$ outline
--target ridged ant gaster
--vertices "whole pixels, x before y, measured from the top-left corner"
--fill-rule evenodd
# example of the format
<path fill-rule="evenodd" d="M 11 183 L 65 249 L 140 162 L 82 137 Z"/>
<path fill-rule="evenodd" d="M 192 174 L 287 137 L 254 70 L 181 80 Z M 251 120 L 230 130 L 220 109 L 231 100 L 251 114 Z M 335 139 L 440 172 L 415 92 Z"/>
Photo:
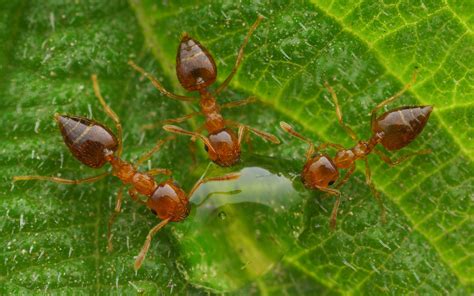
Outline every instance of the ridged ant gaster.
<path fill-rule="evenodd" d="M 187 194 L 171 179 L 157 184 L 152 176 L 160 174 L 171 175 L 171 170 L 157 168 L 144 172 L 138 172 L 138 166 L 151 157 L 153 153 L 157 152 L 164 143 L 174 138 L 173 136 L 158 142 L 153 149 L 143 155 L 134 163 L 129 163 L 121 159 L 122 149 L 122 127 L 118 116 L 106 103 L 101 94 L 96 75 L 92 75 L 92 79 L 95 94 L 104 109 L 105 113 L 114 121 L 118 136 L 104 125 L 94 120 L 83 117 L 55 114 L 55 119 L 60 129 L 64 141 L 73 155 L 81 162 L 90 167 L 98 169 L 108 162 L 112 167 L 112 171 L 103 173 L 95 176 L 82 179 L 73 180 L 56 177 L 40 176 L 14 176 L 13 181 L 42 180 L 65 184 L 72 184 L 91 183 L 99 180 L 111 174 L 119 178 L 123 183 L 118 192 L 115 209 L 109 220 L 107 238 L 109 251 L 112 251 L 112 236 L 111 231 L 114 220 L 121 210 L 123 191 L 124 186 L 130 186 L 128 193 L 134 201 L 144 204 L 162 221 L 150 230 L 143 246 L 134 264 L 136 270 L 140 268 L 149 248 L 153 236 L 163 227 L 170 222 L 180 222 L 189 215 L 189 199 L 200 185 L 209 181 L 219 181 L 235 179 L 240 174 L 230 174 L 219 177 L 203 179 L 199 180 Z M 145 200 L 139 199 L 139 194 L 146 196 Z"/>
<path fill-rule="evenodd" d="M 335 105 L 338 122 L 350 137 L 357 143 L 353 148 L 347 149 L 338 144 L 330 143 L 324 143 L 315 148 L 311 140 L 298 133 L 287 123 L 281 121 L 280 125 L 283 130 L 309 144 L 309 148 L 306 153 L 306 162 L 301 174 L 303 183 L 307 188 L 320 190 L 337 196 L 330 218 L 330 228 L 335 229 L 341 193 L 338 189 L 348 180 L 355 170 L 355 161 L 362 158 L 365 163 L 365 171 L 366 181 L 379 204 L 381 211 L 381 221 L 385 222 L 385 209 L 381 199 L 371 180 L 371 173 L 367 159 L 368 155 L 373 152 L 389 165 L 394 166 L 413 156 L 431 153 L 429 149 L 407 154 L 395 160 L 390 159 L 385 153 L 378 149 L 375 145 L 380 144 L 390 151 L 396 151 L 406 146 L 418 136 L 424 128 L 432 111 L 433 106 L 406 106 L 390 110 L 377 117 L 377 111 L 398 98 L 409 89 L 416 79 L 416 72 L 414 72 L 412 81 L 404 86 L 401 91 L 378 104 L 371 112 L 371 125 L 372 135 L 369 141 L 360 141 L 354 131 L 344 123 L 336 94 L 332 87 L 325 81 L 325 86 L 329 92 Z M 335 148 L 337 152 L 334 158 L 319 152 L 329 147 Z M 339 169 L 347 169 L 346 173 L 333 188 L 328 188 L 339 179 Z"/>
<path fill-rule="evenodd" d="M 211 92 L 207 89 L 216 81 L 217 69 L 213 58 L 206 48 L 196 40 L 184 33 L 178 48 L 176 60 L 176 71 L 178 79 L 183 88 L 191 92 L 198 91 L 200 96 L 200 111 L 189 114 L 179 118 L 166 120 L 165 122 L 179 123 L 199 114 L 205 115 L 205 125 L 196 131 L 188 131 L 174 125 L 166 125 L 162 127 L 167 131 L 174 133 L 186 135 L 201 139 L 204 143 L 210 159 L 220 166 L 231 166 L 239 160 L 241 151 L 241 143 L 246 129 L 268 141 L 278 144 L 279 140 L 275 136 L 240 123 L 225 120 L 219 110 L 244 105 L 253 101 L 253 97 L 219 106 L 215 97 L 226 88 L 234 76 L 242 61 L 244 53 L 244 49 L 253 33 L 263 18 L 261 15 L 250 28 L 239 50 L 235 64 L 230 74 L 216 90 Z M 177 95 L 165 89 L 157 79 L 130 60 L 129 63 L 132 67 L 150 80 L 161 93 L 169 98 L 189 102 L 193 101 L 197 98 L 187 96 Z M 226 126 L 238 127 L 238 135 Z M 208 138 L 199 132 L 205 128 L 208 132 Z"/>

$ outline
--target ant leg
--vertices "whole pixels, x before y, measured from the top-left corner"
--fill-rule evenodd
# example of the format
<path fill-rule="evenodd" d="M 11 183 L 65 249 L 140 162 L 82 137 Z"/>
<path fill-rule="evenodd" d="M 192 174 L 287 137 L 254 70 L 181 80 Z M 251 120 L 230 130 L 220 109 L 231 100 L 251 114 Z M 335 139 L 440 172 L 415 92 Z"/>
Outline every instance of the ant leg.
<path fill-rule="evenodd" d="M 245 129 L 246 130 L 244 126 L 240 125 L 238 128 L 238 145 L 240 146 L 245 133 Z"/>
<path fill-rule="evenodd" d="M 170 123 L 180 123 L 189 119 L 197 115 L 202 114 L 202 112 L 198 111 L 188 114 L 184 116 L 172 119 L 167 119 L 160 122 L 165 124 Z"/>
<path fill-rule="evenodd" d="M 188 102 L 194 101 L 195 99 L 194 97 L 184 96 L 175 94 L 165 89 L 158 80 L 158 79 L 153 76 L 137 65 L 132 61 L 130 60 L 128 63 L 131 67 L 140 73 L 152 82 L 153 85 L 164 95 L 172 99 Z"/>
<path fill-rule="evenodd" d="M 250 135 L 249 133 L 245 133 L 246 129 L 246 127 L 242 125 L 239 125 L 238 134 L 238 145 L 241 146 L 242 140 L 243 140 L 245 136 L 245 139 L 246 143 L 249 148 L 250 152 L 252 148 L 251 143 Z"/>
<path fill-rule="evenodd" d="M 244 129 L 248 130 L 254 134 L 267 141 L 271 142 L 275 144 L 279 144 L 280 142 L 280 140 L 275 136 L 271 134 L 257 129 L 249 126 L 247 125 L 239 124 L 238 123 L 239 127 L 243 127 Z"/>
<path fill-rule="evenodd" d="M 191 137 L 191 141 L 188 143 L 188 147 L 190 151 L 192 160 L 192 165 L 189 170 L 193 170 L 197 165 L 197 160 L 196 156 L 197 150 L 196 141 L 196 137 L 192 136 L 194 137 Z M 199 127 L 196 131 L 197 133 L 201 133 L 205 128 L 205 123 Z"/>
<path fill-rule="evenodd" d="M 315 151 L 318 151 L 324 149 L 328 147 L 333 147 L 337 149 L 343 149 L 345 148 L 341 145 L 332 143 L 324 143 L 320 145 L 315 149 L 314 145 L 311 141 L 295 131 L 292 126 L 283 121 L 279 123 L 281 124 L 280 125 L 283 130 L 297 138 L 298 138 L 308 143 L 310 146 L 307 152 L 306 153 L 306 159 L 308 160 L 311 158 Z"/>
<path fill-rule="evenodd" d="M 331 213 L 329 225 L 331 230 L 335 230 L 336 228 L 337 222 L 337 218 L 338 210 L 340 203 L 340 196 L 337 196 L 337 197 L 332 210 Z"/>
<path fill-rule="evenodd" d="M 136 259 L 134 266 L 134 269 L 137 270 L 140 268 L 147 253 L 151 243 L 151 241 L 154 235 L 162 228 L 167 224 L 169 223 L 170 219 L 166 219 L 162 221 L 157 225 L 150 230 L 147 236 L 144 244 L 139 254 Z"/>
<path fill-rule="evenodd" d="M 339 190 L 331 188 L 323 187 L 316 186 L 317 189 L 324 192 L 329 194 L 332 195 L 339 195 L 341 194 Z"/>
<path fill-rule="evenodd" d="M 220 192 L 218 191 L 214 192 L 210 192 L 201 202 L 196 205 L 196 207 L 200 207 L 201 206 L 213 195 L 218 195 L 216 194 L 223 195 L 231 195 L 238 194 L 242 192 L 242 190 L 231 190 L 233 191 L 224 192 Z"/>
<path fill-rule="evenodd" d="M 386 213 L 385 208 L 383 204 L 383 200 L 381 199 L 380 194 L 376 189 L 372 182 L 371 177 L 371 173 L 367 158 L 364 158 L 366 170 L 365 168 L 366 182 L 366 183 L 370 188 L 374 196 L 378 203 L 379 207 L 381 211 L 381 219 L 382 223 L 386 223 Z"/>
<path fill-rule="evenodd" d="M 347 182 L 350 177 L 354 172 L 356 168 L 355 163 L 354 162 L 352 165 L 341 180 L 336 184 L 335 188 L 339 188 L 344 184 Z"/>
<path fill-rule="evenodd" d="M 153 148 L 144 154 L 136 161 L 134 165 L 137 167 L 139 166 L 149 159 L 152 155 L 160 150 L 164 144 L 171 140 L 175 139 L 175 136 L 170 136 L 166 138 L 158 141 Z"/>
<path fill-rule="evenodd" d="M 123 190 L 124 186 L 122 185 L 119 190 L 117 194 L 117 199 L 114 211 L 110 217 L 108 223 L 107 240 L 108 244 L 107 251 L 110 252 L 113 250 L 113 246 L 112 239 L 113 235 L 112 234 L 112 226 L 115 221 L 116 218 L 121 211 L 121 207 L 123 198 Z"/>
<path fill-rule="evenodd" d="M 249 104 L 253 103 L 256 101 L 256 97 L 255 96 L 251 96 L 247 98 L 242 100 L 236 101 L 231 102 L 227 103 L 221 105 L 221 109 L 227 109 L 231 108 L 238 107 Z"/>
<path fill-rule="evenodd" d="M 340 198 L 341 194 L 339 190 L 328 188 L 319 188 L 317 189 L 322 190 L 328 193 L 333 195 L 337 195 L 337 198 L 334 205 L 331 213 L 330 224 L 330 229 L 333 230 L 336 228 L 337 220 L 338 209 L 340 204 Z M 334 187 L 339 188 L 348 181 L 349 177 L 352 175 L 355 170 L 356 167 L 354 163 L 343 177 L 338 183 L 338 184 Z"/>
<path fill-rule="evenodd" d="M 256 29 L 257 27 L 264 17 L 261 15 L 259 15 L 254 23 L 250 28 L 239 50 L 235 64 L 229 75 L 221 85 L 215 90 L 214 94 L 217 95 L 226 88 L 234 76 L 240 65 L 242 61 L 244 54 L 244 50 L 251 36 Z"/>
<path fill-rule="evenodd" d="M 336 228 L 338 208 L 340 204 L 340 193 L 339 193 L 335 203 L 331 214 L 330 223 L 330 229 L 333 230 Z M 352 175 L 356 167 L 354 163 L 338 183 L 335 187 L 335 188 L 339 188 L 348 181 L 349 177 Z"/>
<path fill-rule="evenodd" d="M 172 171 L 168 169 L 156 168 L 154 169 L 152 169 L 145 172 L 145 174 L 147 174 L 151 176 L 154 176 L 162 174 L 163 175 L 168 175 L 168 176 L 172 175 Z"/>
<path fill-rule="evenodd" d="M 57 177 L 41 176 L 36 175 L 18 176 L 14 176 L 13 178 L 13 182 L 19 181 L 36 180 L 48 181 L 57 183 L 66 184 L 72 184 L 91 183 L 95 182 L 109 175 L 109 174 L 110 173 L 107 172 L 94 176 L 86 178 L 74 180 L 70 179 L 65 179 Z"/>
<path fill-rule="evenodd" d="M 254 134 L 262 138 L 267 141 L 269 141 L 275 144 L 279 144 L 280 143 L 279 139 L 275 136 L 271 134 L 246 125 L 231 121 L 226 121 L 226 125 L 227 124 L 231 126 L 237 126 L 239 129 L 239 145 L 241 141 L 243 136 L 244 131 L 247 130 L 251 131 Z"/>
<path fill-rule="evenodd" d="M 326 82 L 324 84 L 327 89 L 330 93 L 334 103 L 335 104 L 336 112 L 339 123 L 349 136 L 355 141 L 357 141 L 357 136 L 353 130 L 343 122 L 341 109 L 340 108 L 338 101 L 337 96 L 334 90 L 329 84 L 330 83 Z"/>
<path fill-rule="evenodd" d="M 202 114 L 200 111 L 196 111 L 178 118 L 168 119 L 161 121 L 155 124 L 147 124 L 142 126 L 141 128 L 142 130 L 146 130 L 155 129 L 155 128 L 164 124 L 173 123 L 180 123 L 189 119 L 197 115 Z"/>
<path fill-rule="evenodd" d="M 128 192 L 129 195 L 133 201 L 138 202 L 144 205 L 146 205 L 146 202 L 145 202 L 139 198 L 139 194 L 137 190 L 133 187 L 129 189 Z"/>
<path fill-rule="evenodd" d="M 314 144 L 307 138 L 303 136 L 294 130 L 292 126 L 285 122 L 281 121 L 280 123 L 280 127 L 286 132 L 299 139 L 300 139 L 309 144 L 309 147 L 306 153 L 306 160 L 309 161 L 314 153 L 315 149 Z"/>
<path fill-rule="evenodd" d="M 206 127 L 206 123 L 203 123 L 200 127 L 195 130 L 196 133 L 200 134 Z M 196 141 L 196 137 L 194 136 L 192 136 L 191 139 L 191 141 L 195 142 Z"/>
<path fill-rule="evenodd" d="M 98 82 L 97 75 L 93 74 L 91 77 L 93 83 L 93 87 L 95 95 L 99 101 L 103 108 L 105 113 L 114 121 L 118 135 L 118 146 L 117 153 L 118 157 L 120 157 L 122 153 L 122 149 L 123 143 L 122 144 L 123 137 L 122 124 L 121 126 L 120 120 L 118 116 L 107 104 L 101 94 L 100 89 Z"/>
<path fill-rule="evenodd" d="M 375 122 L 376 118 L 376 114 L 378 110 L 379 110 L 386 105 L 392 102 L 398 98 L 410 88 L 415 82 L 416 81 L 417 69 L 414 70 L 411 81 L 406 84 L 401 90 L 394 95 L 386 99 L 377 105 L 371 112 L 371 125 L 373 126 Z"/>
<path fill-rule="evenodd" d="M 190 172 L 191 171 L 197 166 L 197 159 L 196 155 L 197 153 L 197 149 L 196 142 L 192 140 L 188 142 L 188 148 L 190 152 L 191 155 L 192 165 L 190 168 Z"/>
<path fill-rule="evenodd" d="M 408 153 L 394 160 L 390 159 L 385 153 L 380 150 L 374 148 L 374 152 L 386 163 L 390 166 L 395 166 L 401 163 L 402 162 L 407 160 L 415 156 L 420 155 L 424 155 L 429 154 L 433 151 L 430 149 L 426 149 L 410 153 Z"/>
<path fill-rule="evenodd" d="M 313 143 L 311 141 L 295 131 L 292 126 L 285 122 L 281 121 L 280 124 L 281 128 L 286 132 L 304 141 L 309 144 L 309 147 L 306 153 L 306 160 L 309 161 L 315 152 L 324 149 L 328 147 L 333 147 L 337 149 L 343 149 L 345 148 L 341 145 L 333 143 L 324 143 L 315 148 Z"/>
<path fill-rule="evenodd" d="M 322 150 L 327 148 L 328 147 L 332 147 L 338 150 L 345 149 L 342 145 L 337 144 L 333 143 L 331 143 L 327 142 L 329 143 L 324 143 L 320 145 L 316 148 L 316 151 Z"/>
<path fill-rule="evenodd" d="M 167 125 L 163 126 L 163 129 L 169 132 L 186 135 L 198 138 L 202 140 L 208 148 L 209 149 L 214 153 L 216 153 L 216 152 L 213 147 L 208 138 L 199 133 L 185 130 L 177 126 L 171 125 Z"/>
<path fill-rule="evenodd" d="M 251 154 L 253 150 L 253 148 L 252 143 L 250 135 L 250 133 L 247 133 L 245 136 L 245 141 L 248 148 L 248 150 Z"/>
<path fill-rule="evenodd" d="M 189 192 L 188 195 L 188 199 L 190 199 L 195 192 L 202 184 L 212 181 L 223 181 L 232 180 L 236 179 L 240 177 L 240 173 L 229 173 L 231 174 L 223 175 L 225 176 L 206 178 L 207 179 L 201 179 L 195 183 L 195 184 Z"/>
<path fill-rule="evenodd" d="M 340 191 L 336 189 L 319 187 L 317 185 L 317 189 L 332 195 L 337 195 L 336 201 L 334 205 L 331 213 L 330 222 L 330 229 L 335 229 L 336 225 L 338 210 L 338 208 L 340 204 L 340 199 L 341 195 Z"/>

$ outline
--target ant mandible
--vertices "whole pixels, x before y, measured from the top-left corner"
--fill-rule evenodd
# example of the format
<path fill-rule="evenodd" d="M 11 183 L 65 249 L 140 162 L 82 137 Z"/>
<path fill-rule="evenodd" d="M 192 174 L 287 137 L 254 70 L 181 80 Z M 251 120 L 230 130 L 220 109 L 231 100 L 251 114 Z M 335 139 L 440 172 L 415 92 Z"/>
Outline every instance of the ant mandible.
<path fill-rule="evenodd" d="M 170 179 L 158 184 L 152 177 L 159 174 L 171 175 L 171 171 L 159 168 L 142 172 L 138 172 L 138 166 L 151 157 L 151 155 L 159 150 L 164 143 L 172 139 L 172 137 L 159 141 L 153 149 L 143 155 L 133 164 L 127 162 L 121 159 L 122 149 L 122 127 L 118 116 L 106 103 L 101 94 L 96 75 L 92 75 L 94 91 L 106 114 L 114 121 L 118 136 L 104 125 L 94 120 L 83 117 L 55 114 L 54 118 L 58 125 L 64 141 L 70 151 L 79 161 L 88 166 L 97 169 L 102 167 L 108 162 L 112 167 L 112 174 L 120 179 L 123 183 L 118 191 L 116 205 L 113 213 L 109 219 L 107 236 L 108 246 L 108 251 L 112 251 L 112 236 L 111 231 L 114 220 L 121 210 L 124 186 L 130 186 L 128 193 L 134 201 L 144 204 L 162 221 L 150 230 L 134 265 L 136 271 L 140 268 L 149 248 L 153 236 L 163 227 L 170 222 L 178 222 L 184 220 L 189 215 L 189 199 L 201 184 L 210 181 L 219 181 L 235 179 L 240 174 L 230 174 L 219 177 L 203 179 L 199 180 L 187 194 Z M 95 182 L 109 175 L 110 171 L 95 176 L 76 180 L 45 176 L 13 176 L 13 181 L 39 180 L 48 181 L 64 184 L 78 184 Z M 139 194 L 146 196 L 146 201 L 139 198 Z"/>
<path fill-rule="evenodd" d="M 220 106 L 217 102 L 215 97 L 225 89 L 233 78 L 243 59 L 244 49 L 253 33 L 263 18 L 263 16 L 259 16 L 250 28 L 239 50 L 235 64 L 230 74 L 214 92 L 209 92 L 208 87 L 216 81 L 217 69 L 213 58 L 206 48 L 186 33 L 184 33 L 178 48 L 176 63 L 176 72 L 180 83 L 184 89 L 191 92 L 198 91 L 200 96 L 200 111 L 189 114 L 179 118 L 166 120 L 166 122 L 179 123 L 201 113 L 205 116 L 205 125 L 196 131 L 188 131 L 174 125 L 166 125 L 162 127 L 167 131 L 174 133 L 186 135 L 201 139 L 204 143 L 210 159 L 221 166 L 231 166 L 239 160 L 241 151 L 240 146 L 246 130 L 250 131 L 260 137 L 278 145 L 279 141 L 275 136 L 246 125 L 224 119 L 219 110 L 225 108 L 230 108 L 244 105 L 253 101 L 252 97 Z M 194 97 L 178 95 L 166 90 L 157 79 L 130 60 L 129 65 L 149 79 L 162 94 L 170 98 L 187 102 L 194 101 Z M 238 127 L 238 135 L 226 126 Z M 208 137 L 199 133 L 204 127 L 208 132 Z"/>
<path fill-rule="evenodd" d="M 288 124 L 280 121 L 281 128 L 290 134 L 308 143 L 309 147 L 306 153 L 306 161 L 301 175 L 304 184 L 307 188 L 320 190 L 337 196 L 331 215 L 330 222 L 331 229 L 335 228 L 341 193 L 337 189 L 346 183 L 355 170 L 355 161 L 362 158 L 365 163 L 365 169 L 366 181 L 378 202 L 381 212 L 381 220 L 385 223 L 385 209 L 381 199 L 371 180 L 371 174 L 367 156 L 372 152 L 376 153 L 380 158 L 390 166 L 394 166 L 413 156 L 431 153 L 429 149 L 407 154 L 395 160 L 390 159 L 385 153 L 377 149 L 376 145 L 380 144 L 390 151 L 398 150 L 406 146 L 418 136 L 424 128 L 432 111 L 433 106 L 406 106 L 390 110 L 377 117 L 377 112 L 383 107 L 398 98 L 409 89 L 416 79 L 416 70 L 411 82 L 407 84 L 396 94 L 378 104 L 371 112 L 371 123 L 372 137 L 367 141 L 359 140 L 354 131 L 344 123 L 336 94 L 332 87 L 325 81 L 325 86 L 331 95 L 335 105 L 338 122 L 350 137 L 357 143 L 353 148 L 347 149 L 338 144 L 330 143 L 323 143 L 315 149 L 312 142 L 298 133 Z M 336 148 L 337 152 L 334 158 L 318 152 L 328 147 Z M 328 188 L 339 179 L 339 169 L 349 169 L 335 186 L 335 188 Z"/>

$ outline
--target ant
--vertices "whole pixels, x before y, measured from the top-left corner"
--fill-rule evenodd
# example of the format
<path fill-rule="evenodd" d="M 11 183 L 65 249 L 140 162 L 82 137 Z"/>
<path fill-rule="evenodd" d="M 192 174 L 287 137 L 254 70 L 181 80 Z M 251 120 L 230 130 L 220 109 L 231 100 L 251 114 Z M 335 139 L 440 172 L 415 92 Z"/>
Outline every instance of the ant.
<path fill-rule="evenodd" d="M 200 111 L 191 113 L 179 118 L 166 120 L 166 122 L 180 123 L 201 113 L 205 116 L 205 125 L 194 132 L 186 130 L 174 125 L 164 125 L 164 129 L 169 132 L 191 136 L 193 140 L 197 138 L 201 139 L 204 143 L 210 159 L 220 166 L 231 166 L 239 160 L 241 151 L 240 146 L 246 130 L 250 131 L 261 138 L 276 144 L 280 142 L 275 136 L 240 123 L 225 120 L 219 110 L 226 108 L 231 108 L 244 105 L 253 101 L 253 97 L 219 106 L 215 97 L 227 87 L 241 64 L 244 53 L 244 49 L 253 33 L 263 18 L 261 14 L 250 28 L 239 50 L 235 64 L 230 74 L 214 92 L 209 92 L 208 87 L 216 81 L 217 69 L 213 58 L 206 48 L 186 33 L 183 34 L 178 48 L 176 60 L 176 71 L 178 79 L 183 88 L 190 92 L 199 91 L 200 99 Z M 170 98 L 187 102 L 193 101 L 197 98 L 187 96 L 177 95 L 165 89 L 157 79 L 130 60 L 129 65 L 149 79 L 156 88 L 164 95 Z M 204 127 L 209 132 L 207 137 L 199 133 Z M 238 127 L 238 135 L 226 126 Z"/>
<path fill-rule="evenodd" d="M 112 167 L 112 174 L 120 179 L 123 183 L 118 191 L 116 205 L 113 213 L 109 219 L 107 236 L 108 246 L 108 251 L 112 251 L 112 236 L 111 231 L 113 222 L 121 210 L 124 186 L 130 186 L 128 192 L 132 199 L 145 205 L 162 221 L 150 230 L 134 265 L 135 271 L 140 268 L 150 246 L 151 241 L 154 235 L 169 222 L 178 222 L 184 220 L 189 215 L 189 199 L 201 184 L 211 181 L 218 181 L 229 180 L 237 178 L 239 174 L 230 174 L 219 177 L 200 179 L 187 194 L 171 179 L 157 184 L 153 177 L 160 174 L 171 175 L 171 170 L 158 168 L 143 172 L 138 171 L 138 166 L 151 157 L 151 155 L 159 150 L 162 145 L 174 137 L 159 141 L 152 150 L 146 153 L 133 164 L 127 162 L 121 159 L 122 149 L 122 127 L 118 116 L 106 103 L 101 94 L 96 75 L 92 75 L 93 86 L 95 94 L 107 115 L 114 121 L 118 136 L 104 125 L 94 120 L 83 117 L 55 114 L 54 118 L 58 125 L 64 141 L 70 151 L 79 161 L 88 166 L 96 169 L 100 168 L 108 162 Z M 95 176 L 73 180 L 56 177 L 40 176 L 14 176 L 12 181 L 41 180 L 65 184 L 93 183 L 109 175 L 110 171 Z M 139 199 L 139 194 L 144 195 L 146 200 Z"/>
<path fill-rule="evenodd" d="M 377 149 L 376 145 L 380 144 L 390 151 L 398 150 L 406 146 L 416 138 L 424 128 L 432 111 L 433 106 L 406 106 L 390 110 L 377 117 L 377 113 L 381 108 L 399 98 L 403 93 L 407 91 L 416 80 L 416 70 L 413 74 L 412 81 L 405 85 L 399 92 L 378 104 L 371 112 L 371 123 L 372 137 L 367 141 L 359 140 L 354 131 L 344 123 L 336 94 L 332 87 L 325 81 L 325 86 L 329 92 L 335 105 L 338 122 L 350 137 L 358 144 L 348 150 L 339 144 L 329 143 L 323 143 L 315 149 L 314 145 L 311 141 L 295 131 L 290 125 L 284 122 L 280 122 L 281 128 L 286 132 L 308 143 L 309 147 L 306 153 L 306 161 L 301 175 L 304 185 L 310 189 L 318 189 L 329 194 L 338 195 L 331 213 L 330 224 L 331 229 L 335 228 L 341 193 L 338 189 L 348 180 L 355 170 L 355 161 L 362 158 L 365 163 L 365 171 L 366 181 L 378 203 L 381 210 L 381 220 L 385 223 L 385 209 L 381 199 L 371 180 L 371 173 L 367 157 L 372 151 L 390 166 L 394 166 L 414 156 L 431 153 L 429 149 L 407 154 L 395 160 L 390 159 L 385 153 Z M 318 152 L 328 147 L 336 148 L 337 152 L 334 158 Z M 328 188 L 339 179 L 339 169 L 349 169 L 335 186 L 335 188 Z"/>

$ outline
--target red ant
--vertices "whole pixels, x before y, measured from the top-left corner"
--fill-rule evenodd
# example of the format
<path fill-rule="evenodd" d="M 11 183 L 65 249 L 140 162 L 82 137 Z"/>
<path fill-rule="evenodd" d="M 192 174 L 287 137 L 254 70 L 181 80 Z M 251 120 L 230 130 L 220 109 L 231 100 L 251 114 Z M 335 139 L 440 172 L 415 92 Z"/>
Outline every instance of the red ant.
<path fill-rule="evenodd" d="M 413 156 L 431 153 L 431 150 L 423 150 L 404 155 L 396 160 L 392 160 L 383 152 L 377 149 L 376 145 L 380 144 L 390 151 L 398 150 L 406 146 L 418 136 L 424 128 L 432 111 L 433 106 L 407 106 L 387 111 L 377 118 L 376 112 L 383 107 L 398 98 L 409 89 L 416 79 L 415 71 L 411 82 L 405 85 L 401 91 L 378 104 L 371 112 L 371 121 L 372 137 L 367 141 L 360 141 L 354 131 L 342 121 L 342 115 L 335 92 L 326 81 L 325 86 L 328 90 L 334 102 L 339 123 L 349 136 L 358 143 L 352 148 L 346 149 L 339 144 L 329 143 L 323 143 L 315 149 L 312 142 L 298 133 L 288 124 L 280 121 L 281 128 L 285 131 L 309 144 L 309 148 L 306 153 L 306 162 L 301 175 L 304 184 L 307 188 L 320 190 L 337 196 L 330 218 L 330 228 L 335 229 L 341 192 L 337 189 L 347 182 L 350 176 L 355 170 L 355 161 L 362 158 L 365 162 L 365 169 L 366 181 L 378 202 L 381 209 L 381 220 L 385 222 L 385 210 L 378 192 L 372 183 L 370 170 L 367 157 L 371 152 L 375 152 L 382 160 L 392 167 Z M 338 151 L 333 159 L 326 154 L 316 152 L 331 146 Z M 336 189 L 327 187 L 334 184 L 339 178 L 339 169 L 348 169 L 343 178 L 335 185 Z"/>
<path fill-rule="evenodd" d="M 98 169 L 108 162 L 112 167 L 112 174 L 120 179 L 123 183 L 119 190 L 114 211 L 109 220 L 107 237 L 108 243 L 108 250 L 112 251 L 112 236 L 111 231 L 113 222 L 121 210 L 123 187 L 127 185 L 131 186 L 128 192 L 132 199 L 145 205 L 162 221 L 150 230 L 143 246 L 134 264 L 136 271 L 140 268 L 149 248 L 153 236 L 163 227 L 170 222 L 178 222 L 184 220 L 189 215 L 189 199 L 201 184 L 210 181 L 218 181 L 236 179 L 239 174 L 230 174 L 218 177 L 199 180 L 187 194 L 170 179 L 157 184 L 152 177 L 159 174 L 171 175 L 171 171 L 164 169 L 153 169 L 142 173 L 137 170 L 138 166 L 151 157 L 153 153 L 157 152 L 164 143 L 173 137 L 159 141 L 153 149 L 142 156 L 133 164 L 124 161 L 120 158 L 122 153 L 122 127 L 118 116 L 106 103 L 101 94 L 96 75 L 92 75 L 92 79 L 95 94 L 104 109 L 105 113 L 115 122 L 118 137 L 108 128 L 97 121 L 83 117 L 55 114 L 54 118 L 59 127 L 65 143 L 73 155 L 81 162 L 90 167 Z M 109 175 L 109 171 L 96 176 L 74 180 L 44 176 L 14 176 L 12 181 L 41 180 L 65 184 L 78 184 L 95 182 Z M 139 194 L 146 196 L 145 202 L 139 198 Z"/>
<path fill-rule="evenodd" d="M 183 88 L 190 92 L 199 91 L 201 111 L 192 113 L 179 118 L 167 120 L 167 122 L 179 123 L 201 113 L 205 116 L 205 125 L 196 132 L 188 131 L 173 125 L 166 125 L 162 127 L 167 131 L 174 133 L 186 135 L 201 139 L 204 143 L 210 159 L 221 166 L 231 166 L 239 160 L 241 151 L 240 145 L 246 130 L 250 131 L 264 139 L 278 144 L 279 140 L 273 135 L 239 123 L 225 120 L 219 111 L 223 108 L 230 108 L 247 104 L 251 102 L 253 98 L 249 98 L 238 102 L 233 102 L 220 106 L 217 102 L 215 97 L 225 89 L 231 81 L 242 61 L 245 47 L 250 37 L 264 17 L 260 15 L 250 28 L 239 50 L 236 62 L 230 74 L 214 92 L 209 92 L 208 87 L 216 81 L 217 69 L 213 58 L 206 48 L 186 33 L 184 33 L 178 48 L 176 68 L 178 79 Z M 194 101 L 194 97 L 178 95 L 166 90 L 157 79 L 130 60 L 129 65 L 149 79 L 162 94 L 170 98 L 187 102 Z M 226 127 L 228 125 L 238 127 L 238 135 Z M 207 138 L 198 132 L 205 127 L 209 134 Z"/>

